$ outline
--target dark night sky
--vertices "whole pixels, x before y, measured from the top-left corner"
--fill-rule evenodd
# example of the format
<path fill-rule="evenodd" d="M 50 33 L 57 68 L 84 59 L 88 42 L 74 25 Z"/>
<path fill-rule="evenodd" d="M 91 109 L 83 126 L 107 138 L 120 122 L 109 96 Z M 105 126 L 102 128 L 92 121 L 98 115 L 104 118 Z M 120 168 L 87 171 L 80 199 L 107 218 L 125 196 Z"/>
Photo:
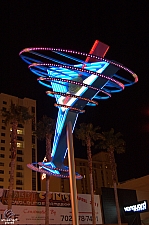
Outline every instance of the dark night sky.
<path fill-rule="evenodd" d="M 110 48 L 105 58 L 116 60 L 134 71 L 139 76 L 139 82 L 131 87 L 127 87 L 123 92 L 113 94 L 111 99 L 100 101 L 98 106 L 86 108 L 85 114 L 80 115 L 77 124 L 81 122 L 91 122 L 95 125 L 100 125 L 103 131 L 113 127 L 116 132 L 121 132 L 126 143 L 126 153 L 115 157 L 118 167 L 118 171 L 119 181 L 135 178 L 149 174 L 149 83 L 148 60 L 147 49 L 149 49 L 149 18 L 148 14 L 147 1 L 116 1 L 57 1 L 35 0 L 7 1 L 2 2 L 2 28 L 1 35 L 2 51 L 3 57 L 1 58 L 2 66 L 0 85 L 0 92 L 17 96 L 22 98 L 27 97 L 37 100 L 37 110 L 38 120 L 44 114 L 53 118 L 57 118 L 57 109 L 53 106 L 55 101 L 46 95 L 46 88 L 40 85 L 36 80 L 36 76 L 30 72 L 26 65 L 19 57 L 19 52 L 26 47 L 57 47 L 78 50 L 88 52 L 96 39 L 108 44 Z M 75 148 L 76 156 L 79 157 L 80 151 L 84 151 L 81 146 L 75 144 Z M 44 154 L 43 152 L 39 154 L 39 160 L 41 161 Z"/>

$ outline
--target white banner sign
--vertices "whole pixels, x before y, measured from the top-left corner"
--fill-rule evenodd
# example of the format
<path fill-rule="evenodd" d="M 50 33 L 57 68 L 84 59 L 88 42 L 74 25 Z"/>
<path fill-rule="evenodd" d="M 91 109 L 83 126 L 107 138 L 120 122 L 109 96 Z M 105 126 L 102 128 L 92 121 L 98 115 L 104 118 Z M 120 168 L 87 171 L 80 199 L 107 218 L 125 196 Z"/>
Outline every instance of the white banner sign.
<path fill-rule="evenodd" d="M 15 215 L 14 218 L 14 224 L 29 224 L 27 225 L 34 224 L 44 224 L 45 218 L 45 192 L 39 192 L 27 191 L 15 190 L 13 194 L 13 203 L 12 210 Z M 49 224 L 72 224 L 72 214 L 71 207 L 70 194 L 64 193 L 49 193 L 49 215 L 50 217 Z M 79 224 L 92 224 L 92 217 L 90 199 L 91 201 L 90 195 L 84 194 L 78 194 L 78 200 Z M 7 208 L 7 202 L 8 190 L 0 189 L 0 218 L 1 216 L 0 224 L 4 224 L 4 212 Z M 99 196 L 95 195 L 94 197 L 96 217 L 96 224 L 102 224 L 101 208 L 100 203 Z"/>

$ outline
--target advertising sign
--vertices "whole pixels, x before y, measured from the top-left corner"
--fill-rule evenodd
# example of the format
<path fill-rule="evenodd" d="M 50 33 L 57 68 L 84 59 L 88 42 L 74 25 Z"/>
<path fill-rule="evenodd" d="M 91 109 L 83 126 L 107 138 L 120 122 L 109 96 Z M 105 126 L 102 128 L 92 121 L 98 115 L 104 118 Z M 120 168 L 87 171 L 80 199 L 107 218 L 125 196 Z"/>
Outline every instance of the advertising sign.
<path fill-rule="evenodd" d="M 13 213 L 13 224 L 21 224 L 19 225 L 26 224 L 30 225 L 33 224 L 39 224 L 41 225 L 45 223 L 45 192 L 41 191 L 39 192 L 32 191 L 14 190 L 13 195 L 12 209 Z M 49 194 L 49 224 L 72 224 L 72 220 L 71 201 L 69 193 L 63 193 L 53 192 Z M 78 194 L 77 199 L 78 197 L 78 201 L 79 223 L 82 224 L 92 224 L 91 201 L 90 195 L 84 194 Z M 6 218 L 4 213 L 7 208 L 8 198 L 8 190 L 0 189 L 0 224 L 7 224 L 3 222 L 5 222 Z M 95 195 L 94 197 L 96 217 L 96 224 L 102 224 L 101 208 L 100 203 L 99 196 Z"/>
<path fill-rule="evenodd" d="M 135 213 L 140 213 L 148 211 L 148 204 L 146 200 L 138 202 L 135 204 L 134 204 L 127 206 L 124 207 L 125 214 L 129 214 L 127 215 Z"/>

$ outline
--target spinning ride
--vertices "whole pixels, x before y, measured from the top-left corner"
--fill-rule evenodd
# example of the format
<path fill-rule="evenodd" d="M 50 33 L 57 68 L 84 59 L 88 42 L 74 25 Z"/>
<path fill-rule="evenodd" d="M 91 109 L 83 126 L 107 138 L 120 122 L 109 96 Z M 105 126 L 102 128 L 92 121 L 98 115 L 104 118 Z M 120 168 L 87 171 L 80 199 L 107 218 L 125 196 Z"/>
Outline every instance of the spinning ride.
<path fill-rule="evenodd" d="M 57 48 L 27 48 L 21 51 L 20 54 L 21 58 L 29 65 L 29 69 L 39 77 L 37 80 L 41 84 L 45 86 L 49 89 L 46 93 L 51 97 L 55 97 L 56 101 L 55 106 L 58 107 L 58 114 L 54 139 L 51 158 L 51 162 L 34 162 L 27 165 L 32 170 L 49 175 L 66 178 L 69 178 L 69 168 L 63 164 L 67 151 L 66 127 L 69 121 L 71 121 L 72 127 L 72 132 L 73 132 L 79 113 L 85 112 L 85 106 L 94 106 L 98 104 L 97 100 L 110 98 L 112 93 L 122 91 L 125 87 L 133 84 L 138 81 L 137 75 L 131 70 L 121 64 L 111 60 L 105 59 L 104 56 L 109 48 L 110 47 L 101 42 L 97 41 L 96 40 L 89 54 L 82 52 Z M 129 76 L 127 77 L 126 73 L 121 76 L 116 73 L 120 70 L 126 71 Z M 76 172 L 76 178 L 80 179 L 83 177 Z M 85 56 L 87 60 L 84 60 Z"/>

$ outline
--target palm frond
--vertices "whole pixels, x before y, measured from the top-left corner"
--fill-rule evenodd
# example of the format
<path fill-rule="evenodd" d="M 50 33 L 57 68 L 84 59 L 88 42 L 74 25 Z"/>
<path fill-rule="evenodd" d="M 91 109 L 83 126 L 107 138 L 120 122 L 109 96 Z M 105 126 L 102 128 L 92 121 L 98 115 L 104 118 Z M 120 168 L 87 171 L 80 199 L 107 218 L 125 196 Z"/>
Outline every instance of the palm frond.
<path fill-rule="evenodd" d="M 126 152 L 125 151 L 125 142 L 122 137 L 123 137 L 121 133 L 119 132 L 115 134 L 113 128 L 109 129 L 111 130 L 105 132 L 105 131 L 101 133 L 101 141 L 99 141 L 98 146 L 101 149 L 109 150 L 110 149 L 114 149 L 114 151 L 118 153 L 118 154 Z"/>
<path fill-rule="evenodd" d="M 17 121 L 19 123 L 23 123 L 23 124 L 27 121 L 33 118 L 33 114 L 32 116 L 29 112 L 29 109 L 26 107 L 18 105 L 15 105 L 11 100 L 11 102 L 10 106 L 8 110 L 2 109 L 1 112 L 2 117 L 5 119 L 5 124 L 7 125 L 8 123 L 12 123 L 13 121 Z"/>
<path fill-rule="evenodd" d="M 36 129 L 35 133 L 38 139 L 41 140 L 45 139 L 47 134 L 49 134 L 53 135 L 55 129 L 55 125 L 56 123 L 54 119 L 50 118 L 45 115 L 44 115 L 41 120 L 37 123 L 36 128 Z"/>
<path fill-rule="evenodd" d="M 99 140 L 101 136 L 99 132 L 100 128 L 99 126 L 95 127 L 94 128 L 92 123 L 85 124 L 87 123 L 81 123 L 79 126 L 79 128 L 76 128 L 75 132 L 76 138 L 79 138 L 77 139 L 82 140 L 83 145 L 85 142 L 87 145 L 87 140 L 89 139 L 91 140 L 91 144 L 94 145 L 94 141 L 98 140 L 98 138 Z"/>

